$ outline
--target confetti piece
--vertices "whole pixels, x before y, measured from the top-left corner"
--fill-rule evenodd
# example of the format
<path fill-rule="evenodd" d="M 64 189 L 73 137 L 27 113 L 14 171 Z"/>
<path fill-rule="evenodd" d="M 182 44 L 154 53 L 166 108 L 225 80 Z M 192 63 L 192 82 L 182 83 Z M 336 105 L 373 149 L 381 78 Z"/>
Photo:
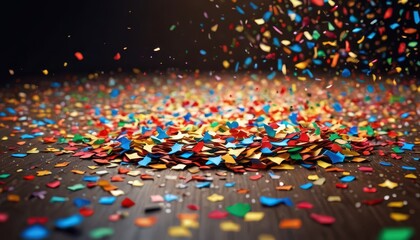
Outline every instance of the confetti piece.
<path fill-rule="evenodd" d="M 180 237 L 188 238 L 192 236 L 192 235 L 191 231 L 187 228 L 182 226 L 172 226 L 168 228 L 168 235 L 175 238 Z"/>
<path fill-rule="evenodd" d="M 49 232 L 47 228 L 42 225 L 36 224 L 37 225 L 32 225 L 24 229 L 20 236 L 21 236 L 22 239 L 32 240 L 45 239 L 49 237 Z"/>
<path fill-rule="evenodd" d="M 75 52 L 74 55 L 77 60 L 82 61 L 84 58 L 83 54 L 80 52 Z"/>
<path fill-rule="evenodd" d="M 395 221 L 405 221 L 409 219 L 409 215 L 408 214 L 398 213 L 393 212 L 390 214 L 390 218 L 394 220 Z"/>
<path fill-rule="evenodd" d="M 139 227 L 151 227 L 157 223 L 157 217 L 153 216 L 149 216 L 151 217 L 144 217 L 136 218 L 135 221 L 135 225 L 137 225 Z"/>
<path fill-rule="evenodd" d="M 293 204 L 290 198 L 275 198 L 263 196 L 261 196 L 260 199 L 260 203 L 264 206 L 266 206 L 271 207 L 276 206 L 280 204 L 284 204 L 287 206 L 293 206 Z"/>
<path fill-rule="evenodd" d="M 73 215 L 66 218 L 61 218 L 56 220 L 55 223 L 55 227 L 61 229 L 67 229 L 75 227 L 81 224 L 83 221 L 84 220 L 82 216 L 77 214 L 75 215 Z"/>
<path fill-rule="evenodd" d="M 310 216 L 312 219 L 321 224 L 326 225 L 330 225 L 334 223 L 335 222 L 335 218 L 330 216 L 318 214 L 312 213 L 311 212 Z"/>
<path fill-rule="evenodd" d="M 114 234 L 114 230 L 112 228 L 106 227 L 99 227 L 101 228 L 96 228 L 90 231 L 89 234 L 90 238 L 97 239 L 99 239 L 111 236 Z"/>
<path fill-rule="evenodd" d="M 407 227 L 389 227 L 381 230 L 378 237 L 379 240 L 407 240 L 411 239 L 415 232 L 413 228 Z"/>
<path fill-rule="evenodd" d="M 214 202 L 223 201 L 224 197 L 225 196 L 219 195 L 214 193 L 214 194 L 211 195 L 207 197 L 208 200 L 212 202 Z"/>
<path fill-rule="evenodd" d="M 385 187 L 390 189 L 394 189 L 394 188 L 398 187 L 398 183 L 393 182 L 387 179 L 388 180 L 384 180 L 386 181 L 380 184 L 377 184 L 381 187 L 384 187 L 385 189 Z"/>
<path fill-rule="evenodd" d="M 264 212 L 247 212 L 244 217 L 244 221 L 248 222 L 251 221 L 261 221 L 264 217 Z"/>
<path fill-rule="evenodd" d="M 227 212 L 228 212 L 232 215 L 243 218 L 246 214 L 247 213 L 251 211 L 251 205 L 247 203 L 237 203 L 233 205 L 231 205 L 226 207 Z"/>
<path fill-rule="evenodd" d="M 224 221 L 220 223 L 220 228 L 222 231 L 229 232 L 239 232 L 241 228 L 240 225 L 231 221 Z"/>
<path fill-rule="evenodd" d="M 279 226 L 280 229 L 300 229 L 302 225 L 302 221 L 299 219 L 284 219 L 280 221 Z"/>

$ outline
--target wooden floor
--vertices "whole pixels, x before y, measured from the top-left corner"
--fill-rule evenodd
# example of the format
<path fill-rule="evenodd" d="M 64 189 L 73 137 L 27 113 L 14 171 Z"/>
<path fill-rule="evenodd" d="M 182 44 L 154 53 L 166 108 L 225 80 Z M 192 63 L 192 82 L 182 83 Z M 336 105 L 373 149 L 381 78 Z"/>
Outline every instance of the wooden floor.
<path fill-rule="evenodd" d="M 389 227 L 412 227 L 415 231 L 414 239 L 420 239 L 420 185 L 418 179 L 410 179 L 403 177 L 410 172 L 419 177 L 419 162 L 412 159 L 419 156 L 419 149 L 401 154 L 403 158 L 399 160 L 392 159 L 388 156 L 382 157 L 377 155 L 369 156 L 367 162 L 335 164 L 335 167 L 342 168 L 357 178 L 345 189 L 338 189 L 335 184 L 340 182 L 341 172 L 329 172 L 319 167 L 313 170 L 309 170 L 298 165 L 292 170 L 275 171 L 280 179 L 272 179 L 267 171 L 251 172 L 237 174 L 227 171 L 226 176 L 215 175 L 218 170 L 205 170 L 197 173 L 210 176 L 214 179 L 210 188 L 197 189 L 195 180 L 188 183 L 178 177 L 183 176 L 187 179 L 193 174 L 187 171 L 163 170 L 154 172 L 154 180 L 144 180 L 144 187 L 134 187 L 126 183 L 139 177 L 125 176 L 124 182 L 112 182 L 126 194 L 117 198 L 117 202 L 110 206 L 98 204 L 99 197 L 110 195 L 99 187 L 87 188 L 72 192 L 66 188 L 78 183 L 86 184 L 82 179 L 84 175 L 75 174 L 70 171 L 76 169 L 86 171 L 86 175 L 93 171 L 104 170 L 109 171 L 101 178 L 108 180 L 117 173 L 117 168 L 108 168 L 104 166 L 90 171 L 87 166 L 96 165 L 90 160 L 82 160 L 69 154 L 56 156 L 52 153 L 30 154 L 23 158 L 10 157 L 13 152 L 25 152 L 33 148 L 44 149 L 50 145 L 41 143 L 39 139 L 30 139 L 22 146 L 17 146 L 20 134 L 11 135 L 14 123 L 3 121 L 4 126 L 0 131 L 0 137 L 8 136 L 7 140 L 0 141 L 0 174 L 12 174 L 4 179 L 0 179 L 2 190 L 0 194 L 0 213 L 8 213 L 8 220 L 0 223 L 1 240 L 19 239 L 22 232 L 28 225 L 26 220 L 30 217 L 48 217 L 46 225 L 50 232 L 50 239 L 89 239 L 90 230 L 101 227 L 111 227 L 115 233 L 105 239 L 172 239 L 168 233 L 168 227 L 180 225 L 177 213 L 199 213 L 199 228 L 190 228 L 192 235 L 191 239 L 269 239 L 267 235 L 277 239 L 377 239 L 381 229 Z M 215 209 L 224 210 L 226 206 L 232 205 L 239 202 L 251 204 L 252 211 L 262 211 L 266 214 L 260 222 L 246 222 L 241 218 L 230 215 L 224 220 L 209 219 L 207 214 Z M 82 225 L 70 230 L 59 230 L 54 228 L 54 220 L 75 214 L 79 209 L 72 203 L 75 197 L 91 199 L 94 215 L 84 218 Z M 145 214 L 145 208 L 158 203 L 151 203 L 151 195 L 172 194 L 179 196 L 177 201 L 160 203 L 163 209 Z M 260 204 L 260 196 L 291 198 L 295 206 L 278 205 L 274 207 L 265 207 Z M 279 221 L 289 218 L 300 218 L 303 224 L 300 229 L 279 229 Z M 144 216 L 157 216 L 157 224 L 149 228 L 141 228 L 134 224 L 136 218 Z M 312 212 L 332 216 L 337 220 L 331 225 L 321 225 L 309 217 Z M 307 176 L 315 174 L 326 179 L 322 186 L 315 185 L 309 190 L 302 190 L 299 186 L 310 181 Z M 227 232 L 220 229 L 220 223 L 229 220 L 240 225 L 240 232 Z M 391 211 L 409 214 L 409 220 L 398 222 L 390 218 Z M 40 170 L 50 170 L 52 175 L 37 177 L 32 181 L 23 180 L 23 176 L 34 175 Z M 119 211 L 126 211 L 129 215 L 116 222 L 108 221 L 109 216 Z M 124 196 L 132 199 L 136 204 L 128 209 L 123 209 L 120 204 Z M 398 188 L 390 189 L 377 186 L 383 182 L 388 179 L 399 184 Z M 206 198 L 214 193 L 224 196 L 224 200 L 217 202 L 210 202 Z M 405 201 L 406 205 L 401 208 L 390 208 L 387 204 L 395 201 Z M 49 188 L 45 185 L 55 179 L 61 180 L 61 186 L 55 189 Z M 49 203 L 53 196 L 67 197 L 69 200 L 63 203 Z M 300 209 L 296 207 L 299 202 L 308 202 L 314 205 L 312 209 Z M 382 203 L 371 206 L 362 203 L 363 200 L 384 199 Z M 46 190 L 45 199 L 31 197 L 32 192 Z M 282 184 L 294 186 L 291 191 L 278 191 L 275 187 Z M 12 202 L 7 200 L 9 194 L 20 195 L 20 202 Z M 54 167 L 56 163 L 70 161 L 72 163 L 66 167 L 58 168 Z M 330 202 L 326 199 L 330 196 L 341 196 L 341 202 Z M 363 191 L 363 187 L 376 187 L 378 192 L 368 193 Z M 362 172 L 358 168 L 362 166 L 372 167 L 374 172 Z M 393 166 L 387 167 L 378 164 L 384 159 L 392 162 Z M 128 165 L 131 170 L 140 170 L 142 174 L 150 170 Z M 187 208 L 191 203 L 201 207 L 197 212 Z M 417 167 L 414 171 L 402 170 L 403 165 Z M 248 178 L 256 174 L 262 174 L 262 178 L 255 181 Z M 235 182 L 236 186 L 229 188 L 224 186 L 225 182 Z M 249 189 L 249 194 L 238 193 L 237 189 Z M 405 139 L 412 142 L 417 135 L 410 135 Z M 187 187 L 183 189 L 176 187 L 181 183 L 185 183 Z M 57 148 L 59 144 L 49 144 Z M 176 176 L 175 180 L 168 176 Z"/>

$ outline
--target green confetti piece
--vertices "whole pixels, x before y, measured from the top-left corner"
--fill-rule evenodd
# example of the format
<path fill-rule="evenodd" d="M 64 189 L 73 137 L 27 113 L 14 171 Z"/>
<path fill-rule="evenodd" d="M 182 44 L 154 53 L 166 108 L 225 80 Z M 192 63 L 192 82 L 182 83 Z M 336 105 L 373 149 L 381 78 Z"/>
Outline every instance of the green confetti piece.
<path fill-rule="evenodd" d="M 287 151 L 291 153 L 299 151 L 304 147 L 294 147 L 290 149 Z"/>
<path fill-rule="evenodd" d="M 292 153 L 291 155 L 290 153 L 290 158 L 294 160 L 302 160 L 302 158 L 300 154 L 298 153 Z"/>
<path fill-rule="evenodd" d="M 76 143 L 83 142 L 84 139 L 82 135 L 78 134 L 75 134 L 72 141 Z"/>
<path fill-rule="evenodd" d="M 342 138 L 337 134 L 335 133 L 333 134 L 331 134 L 329 138 L 330 141 L 334 141 L 334 140 Z"/>
<path fill-rule="evenodd" d="M 226 207 L 226 210 L 232 215 L 239 217 L 244 217 L 246 214 L 247 213 L 251 211 L 251 205 L 247 203 L 236 203 L 236 204 L 229 206 Z"/>
<path fill-rule="evenodd" d="M 317 40 L 317 39 L 321 36 L 317 30 L 314 30 L 312 35 L 313 39 Z"/>
<path fill-rule="evenodd" d="M 171 25 L 169 29 L 171 31 L 175 30 L 176 29 L 176 25 Z"/>
<path fill-rule="evenodd" d="M 93 143 L 96 145 L 103 144 L 105 141 L 105 139 L 98 139 Z"/>
<path fill-rule="evenodd" d="M 69 143 L 68 142 L 64 137 L 59 137 L 57 141 L 57 143 L 61 144 L 65 143 Z"/>
<path fill-rule="evenodd" d="M 386 228 L 382 229 L 379 235 L 378 239 L 381 240 L 406 240 L 411 239 L 411 238 L 414 234 L 414 229 L 409 227 L 401 227 L 397 228 Z"/>
<path fill-rule="evenodd" d="M 0 179 L 4 179 L 8 178 L 11 174 L 5 173 L 4 174 L 0 174 Z"/>
<path fill-rule="evenodd" d="M 79 183 L 68 187 L 67 188 L 72 191 L 77 191 L 85 188 L 86 187 L 82 184 Z"/>
<path fill-rule="evenodd" d="M 396 153 L 401 153 L 405 152 L 398 147 L 398 146 L 394 147 L 391 149 Z"/>
<path fill-rule="evenodd" d="M 94 239 L 99 239 L 110 236 L 114 234 L 114 230 L 112 228 L 106 227 L 99 227 L 101 228 L 97 228 L 90 231 L 89 236 Z"/>

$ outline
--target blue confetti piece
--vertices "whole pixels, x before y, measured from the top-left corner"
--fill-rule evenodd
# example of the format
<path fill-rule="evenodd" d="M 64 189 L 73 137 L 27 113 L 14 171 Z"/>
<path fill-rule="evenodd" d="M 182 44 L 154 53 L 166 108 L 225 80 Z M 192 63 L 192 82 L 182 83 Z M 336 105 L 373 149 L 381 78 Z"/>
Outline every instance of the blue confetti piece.
<path fill-rule="evenodd" d="M 66 218 L 62 218 L 55 221 L 55 227 L 61 229 L 67 229 L 75 227 L 81 224 L 82 223 L 84 218 L 80 215 L 79 214 L 75 214 Z"/>
<path fill-rule="evenodd" d="M 87 199 L 81 198 L 74 198 L 73 200 L 73 204 L 78 208 L 80 208 L 91 204 L 91 201 Z"/>
<path fill-rule="evenodd" d="M 244 11 L 241 7 L 237 6 L 236 6 L 236 8 L 237 12 L 243 15 L 246 13 Z"/>
<path fill-rule="evenodd" d="M 182 147 L 185 145 L 183 144 L 176 143 L 171 147 L 171 151 L 167 154 L 173 154 L 177 152 L 182 150 Z"/>
<path fill-rule="evenodd" d="M 245 67 L 247 67 L 252 64 L 252 58 L 251 57 L 247 57 L 244 62 Z"/>
<path fill-rule="evenodd" d="M 372 85 L 368 85 L 367 87 L 367 91 L 370 93 L 373 93 L 374 91 L 374 87 Z"/>
<path fill-rule="evenodd" d="M 22 239 L 29 240 L 39 240 L 48 238 L 49 234 L 49 232 L 47 228 L 42 225 L 36 224 L 37 225 L 32 225 L 24 229 L 20 236 L 21 236 Z"/>
<path fill-rule="evenodd" d="M 121 148 L 125 150 L 129 150 L 130 148 L 131 141 L 127 138 L 125 137 L 123 137 L 117 140 L 121 143 Z"/>
<path fill-rule="evenodd" d="M 227 122 L 226 124 L 230 129 L 234 129 L 239 127 L 239 123 L 235 121 L 231 122 Z"/>
<path fill-rule="evenodd" d="M 278 38 L 276 37 L 274 37 L 273 40 L 273 45 L 277 47 L 280 47 L 281 45 L 281 44 Z M 280 72 L 281 69 L 282 68 L 278 69 Z"/>
<path fill-rule="evenodd" d="M 349 130 L 348 134 L 349 133 L 351 135 L 357 135 L 358 133 L 358 127 L 356 126 L 352 126 Z"/>
<path fill-rule="evenodd" d="M 234 182 L 227 182 L 223 185 L 227 188 L 230 188 L 235 186 L 237 184 Z"/>
<path fill-rule="evenodd" d="M 293 124 L 298 125 L 297 119 L 298 115 L 298 114 L 294 112 L 289 115 L 289 119 Z"/>
<path fill-rule="evenodd" d="M 345 156 L 339 152 L 335 153 L 331 151 L 327 150 L 324 153 L 324 155 L 328 156 L 333 164 L 344 162 Z"/>
<path fill-rule="evenodd" d="M 252 135 L 251 137 L 243 139 L 241 142 L 243 144 L 248 145 L 253 143 L 254 141 L 253 142 L 254 137 Z"/>
<path fill-rule="evenodd" d="M 211 186 L 211 182 L 201 182 L 196 184 L 196 188 L 200 189 L 203 188 L 209 188 Z"/>
<path fill-rule="evenodd" d="M 347 176 L 345 176 L 341 178 L 340 177 L 340 181 L 346 183 L 351 182 L 355 180 L 355 176 L 349 175 Z"/>
<path fill-rule="evenodd" d="M 14 115 L 16 115 L 16 111 L 12 108 L 11 107 L 7 107 L 6 110 L 9 114 Z"/>
<path fill-rule="evenodd" d="M 411 171 L 415 171 L 417 169 L 415 167 L 409 166 L 402 166 L 402 169 Z"/>
<path fill-rule="evenodd" d="M 227 148 L 235 148 L 238 146 L 236 144 L 229 142 L 224 146 Z"/>
<path fill-rule="evenodd" d="M 201 139 L 205 142 L 209 142 L 208 141 L 212 140 L 212 136 L 206 131 L 204 134 L 203 139 Z"/>
<path fill-rule="evenodd" d="M 166 202 L 170 202 L 174 201 L 178 199 L 178 196 L 176 195 L 170 194 L 166 194 L 165 196 L 164 194 L 164 199 Z"/>
<path fill-rule="evenodd" d="M 274 138 L 276 134 L 276 131 L 272 128 L 269 126 L 265 124 L 264 123 L 264 127 L 266 132 L 269 137 L 273 137 Z"/>
<path fill-rule="evenodd" d="M 98 176 L 84 176 L 83 179 L 83 181 L 90 182 L 96 182 L 101 178 Z"/>
<path fill-rule="evenodd" d="M 363 29 L 361 28 L 356 28 L 352 30 L 353 33 L 357 33 L 361 31 Z"/>
<path fill-rule="evenodd" d="M 274 146 L 283 147 L 288 146 L 288 141 L 291 139 L 285 139 L 280 142 L 269 142 Z"/>
<path fill-rule="evenodd" d="M 265 21 L 265 22 L 269 21 L 272 15 L 272 11 L 268 11 L 264 13 L 263 18 Z"/>
<path fill-rule="evenodd" d="M 369 39 L 373 39 L 376 35 L 376 34 L 377 33 L 373 32 L 369 34 L 367 38 Z"/>
<path fill-rule="evenodd" d="M 184 153 L 179 156 L 186 159 L 188 159 L 190 157 L 195 153 L 191 152 L 184 152 Z"/>
<path fill-rule="evenodd" d="M 217 156 L 215 157 L 209 157 L 207 162 L 206 165 L 215 164 L 215 165 L 219 165 L 222 160 L 221 156 Z"/>
<path fill-rule="evenodd" d="M 11 154 L 12 157 L 21 158 L 25 157 L 28 155 L 25 153 L 13 153 L 15 154 Z"/>
<path fill-rule="evenodd" d="M 101 204 L 106 205 L 111 205 L 116 201 L 116 197 L 112 196 L 106 196 L 99 198 L 99 201 L 97 201 Z"/>
<path fill-rule="evenodd" d="M 419 161 L 420 159 L 419 157 L 413 157 L 414 162 L 415 161 Z"/>
<path fill-rule="evenodd" d="M 283 204 L 290 207 L 293 206 L 293 203 L 290 198 L 275 198 L 264 196 L 260 196 L 260 203 L 264 206 L 271 207 L 276 206 L 280 204 Z"/>
<path fill-rule="evenodd" d="M 33 139 L 36 137 L 33 135 L 28 134 L 24 134 L 19 138 L 24 139 Z"/>
<path fill-rule="evenodd" d="M 400 26 L 398 23 L 394 23 L 390 25 L 390 27 L 393 31 L 394 30 Z"/>
<path fill-rule="evenodd" d="M 334 104 L 333 102 L 333 107 L 336 112 L 342 112 L 343 109 L 342 108 L 341 104 L 337 102 L 335 102 Z"/>
<path fill-rule="evenodd" d="M 158 127 L 156 128 L 158 129 L 156 129 L 158 133 L 158 134 L 157 138 L 162 139 L 170 138 L 169 137 L 167 134 L 162 128 Z"/>
<path fill-rule="evenodd" d="M 413 150 L 414 144 L 404 142 L 402 147 L 400 148 L 403 150 Z"/>
<path fill-rule="evenodd" d="M 415 10 L 414 12 L 413 10 L 413 15 L 414 21 L 416 24 L 420 23 L 420 20 L 419 11 Z"/>
<path fill-rule="evenodd" d="M 383 161 L 382 162 L 381 160 L 380 165 L 387 167 L 393 166 L 392 165 L 392 163 Z"/>
<path fill-rule="evenodd" d="M 148 156 L 150 155 L 146 155 L 142 160 L 138 162 L 138 166 L 140 166 L 144 167 L 148 166 L 148 164 L 153 160 Z"/>
<path fill-rule="evenodd" d="M 204 50 L 202 48 L 200 51 L 200 54 L 204 56 L 205 55 L 208 53 Z"/>
<path fill-rule="evenodd" d="M 306 183 L 302 185 L 300 185 L 301 190 L 302 189 L 307 190 L 313 187 L 313 184 L 309 182 L 310 183 Z"/>
<path fill-rule="evenodd" d="M 294 44 L 289 47 L 293 52 L 297 52 L 298 53 L 302 52 L 302 47 L 298 44 Z"/>
<path fill-rule="evenodd" d="M 267 76 L 268 81 L 269 80 L 273 80 L 275 78 L 276 74 L 276 72 L 274 71 L 272 72 L 268 75 Z"/>
<path fill-rule="evenodd" d="M 351 76 L 351 72 L 348 68 L 346 68 L 344 69 L 343 70 L 341 74 L 343 78 L 344 77 L 347 78 Z"/>
<path fill-rule="evenodd" d="M 252 2 L 249 3 L 249 4 L 253 10 L 257 10 L 258 8 L 258 6 Z"/>
<path fill-rule="evenodd" d="M 111 98 L 115 98 L 119 96 L 120 92 L 120 90 L 115 88 L 111 90 L 110 94 L 109 94 Z"/>
<path fill-rule="evenodd" d="M 262 148 L 261 151 L 262 154 L 271 154 L 272 152 L 270 149 L 265 147 L 266 148 Z"/>
<path fill-rule="evenodd" d="M 400 118 L 406 119 L 404 118 L 406 118 L 411 114 L 407 112 L 402 114 L 401 113 Z"/>

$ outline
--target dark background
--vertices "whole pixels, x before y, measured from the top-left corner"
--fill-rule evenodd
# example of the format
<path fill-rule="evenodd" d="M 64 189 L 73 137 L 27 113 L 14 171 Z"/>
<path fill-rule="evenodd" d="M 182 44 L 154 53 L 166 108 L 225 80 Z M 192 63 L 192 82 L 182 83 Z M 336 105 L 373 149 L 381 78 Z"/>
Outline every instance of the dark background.
<path fill-rule="evenodd" d="M 133 67 L 145 71 L 163 71 L 174 68 L 185 70 L 223 70 L 221 62 L 225 59 L 231 60 L 231 68 L 237 60 L 242 63 L 248 55 L 244 50 L 249 50 L 250 54 L 259 65 L 258 69 L 271 71 L 276 61 L 265 61 L 265 56 L 257 47 L 249 48 L 246 39 L 242 39 L 242 45 L 233 50 L 230 55 L 223 55 L 220 46 L 231 42 L 238 34 L 234 31 L 227 30 L 230 23 L 237 23 L 241 19 L 254 19 L 262 16 L 265 10 L 251 11 L 246 6 L 250 1 L 238 1 L 239 5 L 245 6 L 246 16 L 239 15 L 230 0 L 215 0 L 221 7 L 216 9 L 215 3 L 208 0 L 137 0 L 111 1 L 81 0 L 66 1 L 52 0 L 28 1 L 16 0 L 1 4 L 1 29 L 2 33 L 1 54 L 1 75 L 10 78 L 9 69 L 13 69 L 15 77 L 26 75 L 42 75 L 42 69 L 48 69 L 49 74 L 121 71 L 131 72 Z M 397 32 L 388 32 L 388 39 L 384 41 L 373 40 L 362 49 L 365 62 L 351 67 L 352 73 L 366 71 L 368 62 L 375 58 L 379 59 L 371 73 L 389 74 L 397 65 L 389 66 L 385 63 L 385 57 L 399 58 L 396 50 L 400 41 L 418 40 L 418 33 L 408 39 L 401 39 Z M 309 1 L 303 0 L 304 5 L 293 10 L 312 19 L 319 19 L 319 23 L 307 26 L 308 30 L 317 29 L 321 32 L 327 28 L 325 19 L 333 21 L 329 5 L 310 11 Z M 383 1 L 373 1 L 377 4 L 373 7 L 370 1 L 356 1 L 361 12 L 353 13 L 360 19 L 364 19 L 366 8 L 380 17 L 389 6 Z M 378 21 L 378 26 L 388 26 L 394 22 L 399 22 L 402 27 L 418 27 L 411 21 L 405 21 L 395 13 L 401 10 L 405 12 L 411 9 L 413 4 L 398 5 L 392 4 L 395 9 L 393 17 L 385 21 Z M 400 76 L 418 76 L 418 53 L 412 51 L 404 62 L 398 65 L 410 71 L 403 71 Z M 347 67 L 347 63 L 343 63 L 336 69 L 329 69 L 328 65 L 320 67 L 313 67 L 312 71 L 320 71 L 327 74 L 338 75 L 340 70 Z M 220 24 L 218 32 L 208 39 L 209 28 L 216 23 Z M 312 57 L 311 52 L 304 49 L 304 53 L 297 56 L 299 61 Z M 277 1 L 263 0 L 255 0 L 255 4 L 266 6 Z M 299 26 L 289 21 L 286 15 L 282 21 L 287 25 L 293 26 L 295 31 Z M 381 55 L 374 52 L 383 45 L 390 49 Z M 84 61 L 78 61 L 73 55 L 78 51 L 84 54 Z M 293 66 L 294 62 L 283 54 L 283 61 Z M 118 51 L 121 55 L 120 61 L 115 61 L 113 57 Z M 200 48 L 208 51 L 206 56 L 199 55 Z M 287 9 L 287 1 L 280 1 L 283 8 Z M 346 1 L 336 1 L 339 6 L 345 6 Z M 292 33 L 285 32 L 284 38 L 288 39 Z M 332 54 L 336 49 L 327 49 L 327 53 Z M 210 17 L 206 19 L 202 14 L 206 11 Z M 226 17 L 226 21 L 220 21 L 220 16 Z M 328 39 L 321 35 L 320 42 Z M 156 52 L 152 50 L 158 47 L 162 50 Z M 171 25 L 175 25 L 175 29 L 170 31 Z M 353 38 L 367 34 L 363 32 Z M 68 63 L 68 67 L 63 67 L 64 62 Z"/>

